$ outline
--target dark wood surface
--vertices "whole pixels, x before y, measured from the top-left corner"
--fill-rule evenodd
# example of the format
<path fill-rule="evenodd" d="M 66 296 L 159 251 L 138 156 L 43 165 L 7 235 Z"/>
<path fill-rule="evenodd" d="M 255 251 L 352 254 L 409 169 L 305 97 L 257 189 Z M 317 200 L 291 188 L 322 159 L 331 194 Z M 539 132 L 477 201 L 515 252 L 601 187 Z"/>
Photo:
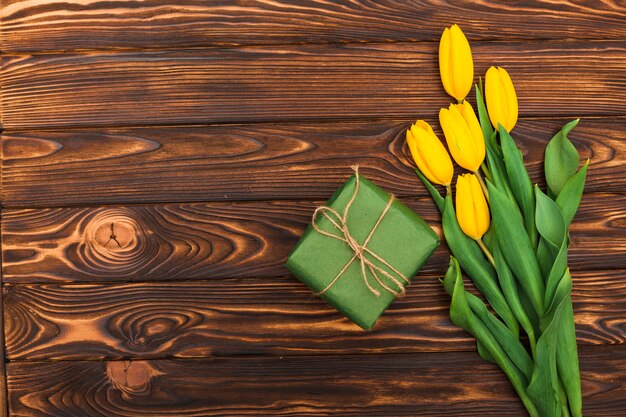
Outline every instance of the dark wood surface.
<path fill-rule="evenodd" d="M 397 300 L 370 333 L 358 329 L 286 272 L 282 264 L 315 210 L 349 175 L 349 167 L 358 162 L 363 173 L 417 211 L 441 234 L 437 211 L 408 165 L 403 130 L 419 116 L 436 124 L 437 109 L 449 103 L 438 78 L 437 47 L 443 26 L 459 23 L 471 41 L 478 75 L 491 65 L 505 66 L 512 75 L 520 100 L 520 121 L 513 132 L 525 156 L 533 181 L 541 184 L 543 148 L 564 122 L 583 117 L 570 137 L 584 159 L 591 159 L 585 198 L 571 228 L 572 246 L 570 257 L 586 416 L 626 416 L 626 44 L 626 4 L 621 1 L 585 2 L 522 1 L 504 2 L 260 0 L 244 1 L 5 1 L 0 17 L 2 157 L 1 196 L 3 342 L 0 375 L 0 416 L 340 416 L 521 416 L 524 410 L 498 368 L 480 360 L 470 337 L 449 322 L 447 296 L 436 279 L 444 273 L 448 254 L 445 244 L 426 265 L 403 299 Z"/>
<path fill-rule="evenodd" d="M 512 1 L 506 6 L 468 1 L 443 2 L 436 0 L 422 1 L 390 0 L 368 1 L 337 0 L 332 2 L 317 0 L 286 0 L 282 1 L 256 0 L 232 2 L 223 0 L 208 2 L 199 0 L 165 1 L 153 0 L 134 2 L 121 0 L 104 2 L 90 1 L 75 3 L 51 0 L 43 3 L 5 0 L 2 40 L 5 50 L 11 52 L 68 51 L 90 49 L 184 48 L 230 45 L 318 43 L 355 43 L 377 41 L 435 41 L 439 39 L 441 28 L 457 22 L 472 40 L 603 39 L 623 39 L 626 34 L 626 13 L 619 1 L 588 2 Z"/>
<path fill-rule="evenodd" d="M 38 207 L 89 206 L 106 204 L 151 203 L 171 202 L 174 196 L 177 202 L 248 200 L 325 199 L 344 181 L 351 165 L 358 163 L 365 175 L 387 190 L 399 196 L 428 196 L 424 187 L 418 182 L 406 156 L 404 132 L 411 118 L 387 121 L 356 121 L 352 122 L 230 125 L 149 128 L 56 130 L 49 131 L 5 132 L 3 144 L 4 163 L 2 175 L 4 207 Z M 590 159 L 591 163 L 586 188 L 587 192 L 622 192 L 626 186 L 626 144 L 623 139 L 626 128 L 626 117 L 589 117 L 581 121 L 572 138 L 583 160 Z M 523 119 L 514 130 L 534 180 L 541 183 L 543 151 L 551 136 L 574 117 Z M 435 127 L 437 108 L 423 109 Z"/>
<path fill-rule="evenodd" d="M 172 51 L 55 53 L 6 55 L 3 59 L 3 125 L 9 130 L 85 126 L 120 126 L 207 123 L 269 122 L 307 120 L 361 119 L 375 117 L 401 117 L 409 120 L 419 115 L 436 115 L 438 108 L 449 103 L 441 84 L 436 63 L 438 47 L 437 42 L 258 46 Z M 545 116 L 547 108 L 553 116 L 623 115 L 623 98 L 626 94 L 626 46 L 623 41 L 558 41 L 512 42 L 474 42 L 472 46 L 476 69 L 482 73 L 490 66 L 496 63 L 509 69 L 519 94 L 521 116 Z"/>
<path fill-rule="evenodd" d="M 338 415 L 358 417 L 367 416 L 494 416 L 517 417 L 524 414 L 524 409 L 506 380 L 496 367 L 476 360 L 475 352 L 349 355 L 242 357 L 212 357 L 199 360 L 75 361 L 40 362 L 26 361 L 9 363 L 10 415 L 36 417 L 55 415 L 124 416 L 239 416 L 243 415 L 310 416 Z M 581 348 L 582 378 L 586 414 L 592 416 L 625 416 L 626 411 L 623 406 L 626 389 L 624 381 L 624 347 Z"/>

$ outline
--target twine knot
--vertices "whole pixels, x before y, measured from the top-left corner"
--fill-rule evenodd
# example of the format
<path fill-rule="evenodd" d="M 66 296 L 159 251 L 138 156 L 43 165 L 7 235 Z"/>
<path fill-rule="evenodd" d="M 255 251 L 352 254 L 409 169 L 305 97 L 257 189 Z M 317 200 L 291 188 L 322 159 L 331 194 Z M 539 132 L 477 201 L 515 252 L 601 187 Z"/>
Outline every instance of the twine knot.
<path fill-rule="evenodd" d="M 354 191 L 344 210 L 341 214 L 331 207 L 325 206 L 318 207 L 313 214 L 312 223 L 313 229 L 323 235 L 346 243 L 354 253 L 352 257 L 327 286 L 316 295 L 322 295 L 330 289 L 346 271 L 354 261 L 360 261 L 362 279 L 371 293 L 379 298 L 381 292 L 372 286 L 368 277 L 367 271 L 369 271 L 381 288 L 397 296 L 404 295 L 405 291 L 404 282 L 409 284 L 409 279 L 386 261 L 367 247 L 368 243 L 395 200 L 395 196 L 391 195 L 386 206 L 368 235 L 361 245 L 351 234 L 347 224 L 349 211 L 358 193 L 360 184 L 358 166 L 352 166 L 355 173 L 355 186 Z M 324 217 L 332 224 L 335 234 L 324 230 L 317 225 L 318 214 Z M 391 281 L 396 289 L 386 284 L 381 278 L 379 274 Z M 374 263 L 372 259 L 376 260 L 381 266 Z"/>

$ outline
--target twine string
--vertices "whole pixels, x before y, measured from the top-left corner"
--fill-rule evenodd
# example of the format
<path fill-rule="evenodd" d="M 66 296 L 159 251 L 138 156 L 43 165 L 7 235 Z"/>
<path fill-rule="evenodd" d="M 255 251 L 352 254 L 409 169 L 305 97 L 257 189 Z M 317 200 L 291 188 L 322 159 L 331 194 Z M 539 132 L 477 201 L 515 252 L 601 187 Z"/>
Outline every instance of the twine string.
<path fill-rule="evenodd" d="M 403 282 L 409 283 L 409 279 L 386 261 L 367 247 L 372 237 L 395 200 L 395 196 L 391 195 L 385 207 L 363 243 L 359 244 L 351 234 L 347 226 L 349 211 L 357 196 L 360 184 L 358 166 L 352 166 L 355 173 L 355 188 L 342 214 L 330 207 L 326 206 L 318 207 L 313 214 L 312 223 L 313 229 L 323 235 L 346 243 L 354 253 L 352 257 L 331 281 L 318 295 L 322 295 L 330 289 L 357 259 L 360 264 L 361 274 L 363 281 L 370 292 L 378 297 L 381 293 L 370 282 L 367 271 L 369 271 L 379 286 L 396 296 L 404 295 L 405 289 Z M 326 218 L 334 228 L 335 234 L 324 230 L 317 225 L 318 214 Z M 397 289 L 392 288 L 384 282 L 380 275 L 392 282 Z M 369 257 L 377 261 L 393 273 L 388 272 L 385 268 L 375 264 Z"/>

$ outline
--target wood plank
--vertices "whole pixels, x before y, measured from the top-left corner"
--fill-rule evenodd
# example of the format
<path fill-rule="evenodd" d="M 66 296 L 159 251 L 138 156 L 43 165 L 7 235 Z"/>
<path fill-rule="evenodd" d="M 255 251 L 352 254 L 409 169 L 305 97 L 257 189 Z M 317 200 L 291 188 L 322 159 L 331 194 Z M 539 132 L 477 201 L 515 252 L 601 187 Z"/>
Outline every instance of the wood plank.
<path fill-rule="evenodd" d="M 192 0 L 169 2 L 151 0 L 138 3 L 126 0 L 105 2 L 91 1 L 68 3 L 59 1 L 37 2 L 6 0 L 1 17 L 3 28 L 0 40 L 6 52 L 52 50 L 154 48 L 178 48 L 220 45 L 394 41 L 438 41 L 443 27 L 457 22 L 471 39 L 496 40 L 519 39 L 621 39 L 626 37 L 626 9 L 622 4 L 607 2 L 583 4 L 569 2 L 556 4 L 549 1 L 527 1 L 504 5 L 492 3 L 454 2 L 433 1 L 413 3 L 400 0 L 388 0 L 373 2 L 340 0 L 332 2 L 292 0 L 277 2 L 259 0 L 238 4 Z"/>
<path fill-rule="evenodd" d="M 7 417 L 8 413 L 8 403 L 6 377 L 6 356 L 5 351 L 4 328 L 4 320 L 2 319 L 0 323 L 0 335 L 2 335 L 2 339 L 0 341 L 0 417 Z M 4 308 L 3 300 L 0 300 L 0 316 L 4 317 L 3 316 Z M 0 288 L 4 288 L 2 284 L 0 284 Z"/>
<path fill-rule="evenodd" d="M 390 192 L 400 196 L 425 196 L 426 192 L 412 170 L 404 143 L 404 131 L 408 125 L 408 119 L 391 121 L 221 126 L 144 128 L 6 133 L 2 135 L 2 205 L 6 207 L 31 207 L 168 202 L 175 198 L 179 201 L 306 199 L 324 199 L 331 195 L 349 174 L 349 166 L 360 164 L 362 173 Z M 623 192 L 626 188 L 626 146 L 623 133 L 626 129 L 626 118 L 584 118 L 570 136 L 583 160 L 591 158 L 591 166 L 588 173 L 587 192 Z M 543 154 L 547 142 L 569 119 L 522 119 L 513 132 L 523 150 L 533 180 L 541 183 Z M 438 134 L 443 138 L 435 120 L 429 118 Z"/>
<path fill-rule="evenodd" d="M 622 39 L 626 37 L 626 9 L 621 2 L 597 2 L 592 5 L 571 2 L 525 1 L 504 4 L 490 3 L 429 1 L 425 2 L 407 2 L 402 0 L 366 1 L 347 1 L 291 0 L 276 2 L 261 0 L 242 2 L 209 2 L 197 0 L 169 1 L 150 0 L 139 2 L 124 0 L 101 2 L 93 0 L 69 3 L 61 1 L 36 2 L 5 0 L 2 16 L 3 29 L 1 41 L 6 52 L 25 51 L 117 48 L 173 48 L 196 47 L 219 44 L 258 44 L 438 40 L 443 27 L 456 23 L 460 24 L 471 40 L 550 39 Z"/>
<path fill-rule="evenodd" d="M 302 357 L 267 357 L 213 358 L 209 360 L 183 360 L 96 362 L 9 362 L 9 402 L 11 415 L 28 417 L 89 415 L 94 417 L 185 416 L 240 416 L 244 415 L 305 416 L 322 416 L 333 415 L 366 417 L 409 416 L 519 416 L 524 414 L 523 408 L 509 384 L 496 366 L 482 361 L 475 352 L 447 353 Z M 596 417 L 626 415 L 626 370 L 623 358 L 625 349 L 595 347 L 581 351 L 584 414 Z"/>
<path fill-rule="evenodd" d="M 5 286 L 6 353 L 10 360 L 159 358 L 179 357 L 183 358 L 249 354 L 294 355 L 319 354 L 366 354 L 474 350 L 476 343 L 448 320 L 450 299 L 434 275 L 420 277 L 410 287 L 407 296 L 397 300 L 379 321 L 373 331 L 365 332 L 344 318 L 334 309 L 293 278 L 221 280 L 217 281 L 189 281 L 182 283 L 159 283 L 68 285 L 33 285 Z M 579 344 L 625 344 L 626 338 L 626 270 L 582 272 L 573 270 L 574 280 L 573 296 Z"/>
<path fill-rule="evenodd" d="M 174 204 L 150 206 L 4 210 L 2 223 L 3 267 L 4 281 L 10 283 L 76 281 L 81 282 L 141 280 L 172 280 L 285 276 L 287 272 L 283 265 L 288 255 L 310 221 L 313 211 L 323 201 L 275 201 L 267 202 Z M 626 217 L 626 196 L 622 194 L 588 194 L 584 199 L 571 231 L 570 265 L 575 270 L 622 268 L 626 265 L 626 249 L 623 224 Z M 441 234 L 438 212 L 429 198 L 408 198 L 402 200 L 420 214 Z M 424 273 L 442 273 L 448 263 L 448 253 L 443 245 L 423 268 Z"/>
<path fill-rule="evenodd" d="M 3 57 L 3 125 L 6 130 L 77 126 L 109 126 L 152 125 L 224 122 L 319 120 L 372 117 L 411 117 L 435 115 L 438 108 L 450 103 L 441 86 L 436 62 L 437 44 L 394 44 L 309 45 L 212 49 L 181 52 L 107 53 L 24 55 Z M 625 115 L 623 99 L 626 94 L 626 83 L 622 75 L 626 69 L 626 47 L 623 42 L 540 42 L 474 43 L 473 48 L 478 75 L 493 64 L 507 67 L 518 88 L 521 116 L 558 116 Z"/>

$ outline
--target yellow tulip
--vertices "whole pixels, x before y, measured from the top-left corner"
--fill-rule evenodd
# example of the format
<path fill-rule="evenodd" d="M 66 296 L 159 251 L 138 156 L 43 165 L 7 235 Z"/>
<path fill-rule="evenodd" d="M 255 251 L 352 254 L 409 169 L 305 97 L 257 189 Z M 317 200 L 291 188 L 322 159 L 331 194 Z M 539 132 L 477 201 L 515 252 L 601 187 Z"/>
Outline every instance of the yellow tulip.
<path fill-rule="evenodd" d="M 463 101 L 471 89 L 473 81 L 474 69 L 471 51 L 469 42 L 457 24 L 445 29 L 440 40 L 439 51 L 439 59 L 440 75 L 445 91 L 459 101 Z"/>
<path fill-rule="evenodd" d="M 414 160 L 421 172 L 432 182 L 437 184 L 449 186 L 452 180 L 453 172 L 453 167 L 451 159 L 440 140 L 439 140 L 428 123 L 422 120 L 418 120 L 406 133 L 406 140 Z"/>
<path fill-rule="evenodd" d="M 456 214 L 459 225 L 463 232 L 474 240 L 479 240 L 488 231 L 490 224 L 490 215 L 487 203 L 480 184 L 476 176 L 472 174 L 464 174 L 457 177 L 456 192 Z"/>
<path fill-rule="evenodd" d="M 485 92 L 487 108 L 492 125 L 498 130 L 498 122 L 509 132 L 514 128 L 518 118 L 518 105 L 517 96 L 511 79 L 506 70 L 500 67 L 490 67 L 487 72 L 485 78 Z"/>
<path fill-rule="evenodd" d="M 466 100 L 461 104 L 451 104 L 448 109 L 442 108 L 439 114 L 440 123 L 444 132 L 448 147 L 455 161 L 462 167 L 472 172 L 476 172 L 484 160 L 485 156 L 485 143 L 481 127 L 476 115 L 471 106 Z"/>

